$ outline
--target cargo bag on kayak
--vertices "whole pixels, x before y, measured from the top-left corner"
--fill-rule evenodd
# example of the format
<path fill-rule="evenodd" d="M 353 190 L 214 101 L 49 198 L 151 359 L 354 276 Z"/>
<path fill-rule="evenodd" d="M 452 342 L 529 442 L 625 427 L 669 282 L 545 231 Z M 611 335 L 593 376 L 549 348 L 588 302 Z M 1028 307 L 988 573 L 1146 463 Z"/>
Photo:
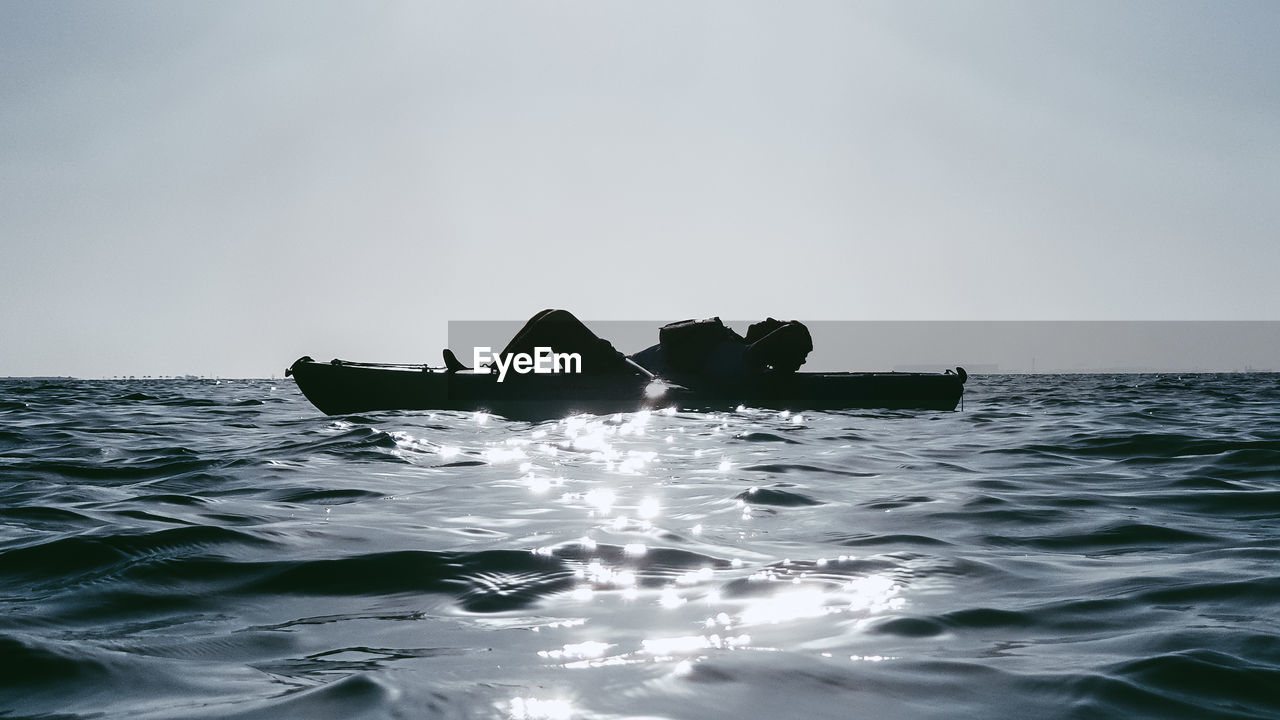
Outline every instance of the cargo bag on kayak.
<path fill-rule="evenodd" d="M 745 340 L 722 322 L 719 317 L 709 319 L 680 321 L 663 326 L 659 331 L 659 344 L 666 367 L 677 372 L 698 374 L 703 372 L 707 362 L 718 346 L 727 343 L 735 345 L 745 345 Z"/>
<path fill-rule="evenodd" d="M 725 325 L 719 317 L 702 320 L 688 320 L 669 324 L 660 328 L 658 345 L 635 356 L 643 366 L 660 362 L 662 371 L 699 375 L 735 375 L 769 372 L 793 373 L 802 365 L 813 348 L 811 336 L 806 326 L 796 321 L 781 321 L 771 318 L 751 325 L 745 338 Z"/>

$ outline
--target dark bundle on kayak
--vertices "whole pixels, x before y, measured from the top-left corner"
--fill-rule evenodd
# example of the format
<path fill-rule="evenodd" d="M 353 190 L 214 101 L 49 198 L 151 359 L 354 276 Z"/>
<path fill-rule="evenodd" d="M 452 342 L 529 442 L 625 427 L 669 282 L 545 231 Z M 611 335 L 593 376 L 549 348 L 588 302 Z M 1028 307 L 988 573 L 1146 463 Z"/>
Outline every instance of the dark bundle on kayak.
<path fill-rule="evenodd" d="M 745 341 L 748 345 L 747 358 L 760 368 L 780 372 L 795 372 L 803 365 L 808 355 L 813 349 L 812 339 L 808 327 L 798 321 L 780 321 L 770 317 L 765 320 L 749 326 Z"/>
<path fill-rule="evenodd" d="M 744 338 L 716 318 L 675 322 L 659 329 L 659 343 L 627 358 L 566 310 L 545 310 L 532 317 L 495 358 L 492 367 L 468 368 L 446 348 L 445 367 L 331 361 L 325 364 L 303 356 L 286 370 L 309 400 L 328 415 L 379 410 L 482 410 L 513 417 L 536 419 L 559 417 L 572 412 L 611 413 L 657 407 L 692 409 L 724 409 L 741 406 L 799 410 L 866 408 L 953 410 L 961 400 L 965 371 L 938 373 L 797 372 L 814 348 L 809 330 L 801 323 L 770 318 L 750 326 Z M 567 371 L 529 372 L 530 358 L 549 349 L 577 361 L 576 367 L 566 361 Z"/>
<path fill-rule="evenodd" d="M 745 338 L 716 318 L 682 321 L 663 326 L 659 331 L 659 343 L 634 355 L 633 360 L 655 374 L 673 379 L 679 378 L 722 385 L 748 382 L 755 376 L 766 373 L 795 373 L 813 349 L 811 336 L 807 327 L 798 321 L 781 321 L 771 318 L 751 325 Z"/>

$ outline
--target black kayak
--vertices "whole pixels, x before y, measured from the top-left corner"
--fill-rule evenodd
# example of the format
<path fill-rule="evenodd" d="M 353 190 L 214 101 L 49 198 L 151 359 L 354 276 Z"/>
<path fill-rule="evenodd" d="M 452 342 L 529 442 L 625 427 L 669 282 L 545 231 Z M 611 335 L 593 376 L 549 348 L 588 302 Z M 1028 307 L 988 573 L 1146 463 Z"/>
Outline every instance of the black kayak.
<path fill-rule="evenodd" d="M 429 366 L 364 363 L 337 360 L 318 362 L 303 356 L 286 370 L 309 401 L 325 414 L 334 415 L 383 410 L 433 410 L 484 411 L 512 418 L 546 419 L 576 413 L 602 414 L 671 407 L 688 410 L 730 410 L 738 406 L 796 411 L 862 409 L 953 410 L 959 405 L 967 377 L 962 368 L 944 373 L 802 372 L 761 374 L 742 384 L 693 386 L 668 384 L 644 374 L 587 375 L 583 374 L 510 375 L 501 383 L 496 372 L 450 369 Z"/>

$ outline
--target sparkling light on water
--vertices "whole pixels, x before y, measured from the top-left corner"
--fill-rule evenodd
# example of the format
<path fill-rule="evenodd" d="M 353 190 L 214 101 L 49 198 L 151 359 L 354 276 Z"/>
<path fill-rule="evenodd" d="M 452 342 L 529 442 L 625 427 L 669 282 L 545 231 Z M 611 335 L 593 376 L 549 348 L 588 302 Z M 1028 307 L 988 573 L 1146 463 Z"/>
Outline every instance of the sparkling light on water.
<path fill-rule="evenodd" d="M 570 701 L 558 698 L 546 699 L 522 696 L 514 698 L 510 701 L 510 712 L 509 717 L 513 720 L 568 720 L 574 716 L 574 708 Z"/>
<path fill-rule="evenodd" d="M 52 656 L 66 672 L 0 690 L 0 715 L 144 717 L 181 705 L 202 716 L 297 714 L 310 703 L 362 702 L 356 714 L 554 718 L 941 717 L 1053 717 L 1072 707 L 1104 717 L 1146 717 L 1144 697 L 1176 716 L 1275 716 L 1276 705 L 1258 678 L 1273 672 L 1270 579 L 1277 559 L 1273 506 L 1280 388 L 1274 376 L 1202 378 L 1129 376 L 969 378 L 978 388 L 964 412 L 666 412 L 530 422 L 450 411 L 324 418 L 289 386 L 268 397 L 266 383 L 142 385 L 55 380 L 0 381 L 0 440 L 5 653 L 15 667 L 44 667 Z M 101 668 L 110 667 L 113 692 L 103 691 Z"/>

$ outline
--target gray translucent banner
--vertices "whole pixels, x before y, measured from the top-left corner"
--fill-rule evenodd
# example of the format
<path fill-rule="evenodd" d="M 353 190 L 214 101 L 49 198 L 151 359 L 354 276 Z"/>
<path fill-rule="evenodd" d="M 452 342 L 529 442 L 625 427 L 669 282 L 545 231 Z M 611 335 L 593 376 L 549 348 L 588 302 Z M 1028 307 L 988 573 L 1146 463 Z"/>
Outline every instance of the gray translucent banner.
<path fill-rule="evenodd" d="M 1280 370 L 1280 321 L 804 321 L 811 331 L 815 347 L 803 369 L 813 371 L 939 371 L 959 365 L 972 373 L 1081 372 L 1220 372 Z M 487 346 L 497 353 L 524 324 L 525 320 L 504 321 L 450 321 L 448 345 L 465 364 L 471 364 L 475 347 Z M 588 328 L 629 355 L 658 342 L 658 328 L 670 321 L 616 321 L 583 319 Z M 726 324 L 743 335 L 752 321 L 726 320 Z"/>

